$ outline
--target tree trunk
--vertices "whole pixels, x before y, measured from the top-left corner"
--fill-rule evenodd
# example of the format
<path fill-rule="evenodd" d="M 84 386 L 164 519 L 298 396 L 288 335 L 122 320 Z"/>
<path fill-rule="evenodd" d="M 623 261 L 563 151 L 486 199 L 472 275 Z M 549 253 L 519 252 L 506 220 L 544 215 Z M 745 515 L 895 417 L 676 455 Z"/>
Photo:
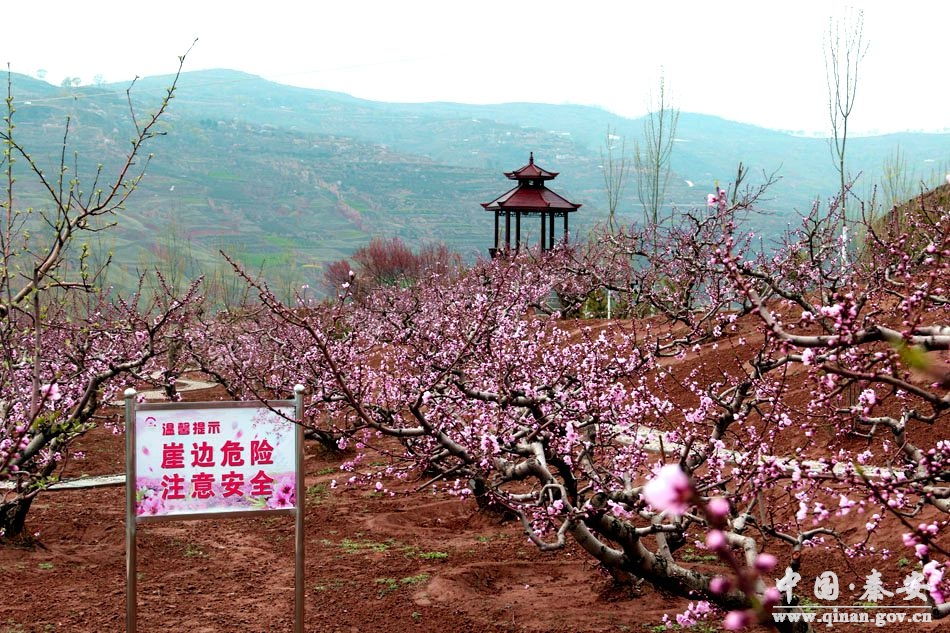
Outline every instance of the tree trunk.
<path fill-rule="evenodd" d="M 35 495 L 26 495 L 18 496 L 13 499 L 0 504 L 0 533 L 5 541 L 15 543 L 33 540 L 25 537 L 25 520 Z"/>

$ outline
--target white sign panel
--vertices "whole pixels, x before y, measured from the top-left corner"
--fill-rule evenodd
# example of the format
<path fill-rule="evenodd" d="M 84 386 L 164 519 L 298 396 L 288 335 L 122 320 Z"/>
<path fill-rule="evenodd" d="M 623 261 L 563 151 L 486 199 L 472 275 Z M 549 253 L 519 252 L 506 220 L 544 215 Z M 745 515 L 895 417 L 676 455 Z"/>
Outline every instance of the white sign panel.
<path fill-rule="evenodd" d="M 266 510 L 294 510 L 296 506 L 296 487 L 297 429 L 291 421 L 296 414 L 290 402 L 276 408 L 286 418 L 263 406 L 246 406 L 186 408 L 151 408 L 146 405 L 135 410 L 134 448 L 135 454 L 135 512 L 137 521 L 155 518 Z"/>

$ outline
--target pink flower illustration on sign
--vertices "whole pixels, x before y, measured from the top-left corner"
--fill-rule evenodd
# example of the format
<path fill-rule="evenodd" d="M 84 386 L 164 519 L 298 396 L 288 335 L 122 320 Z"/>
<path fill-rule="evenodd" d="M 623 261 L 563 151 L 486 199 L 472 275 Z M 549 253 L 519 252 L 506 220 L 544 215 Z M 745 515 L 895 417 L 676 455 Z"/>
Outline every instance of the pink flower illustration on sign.
<path fill-rule="evenodd" d="M 276 509 L 281 508 L 291 508 L 295 507 L 295 496 L 296 486 L 294 474 L 283 475 L 275 484 L 273 493 L 267 503 L 267 507 Z"/>
<path fill-rule="evenodd" d="M 163 500 L 160 494 L 155 490 L 143 486 L 136 491 L 136 514 L 140 516 L 153 516 L 163 514 L 165 510 Z"/>

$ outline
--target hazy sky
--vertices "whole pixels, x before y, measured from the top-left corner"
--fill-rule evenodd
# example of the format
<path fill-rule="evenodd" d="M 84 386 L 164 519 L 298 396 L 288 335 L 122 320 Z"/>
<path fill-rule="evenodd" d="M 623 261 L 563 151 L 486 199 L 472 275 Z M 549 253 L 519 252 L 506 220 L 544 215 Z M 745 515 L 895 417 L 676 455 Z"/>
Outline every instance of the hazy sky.
<path fill-rule="evenodd" d="M 33 75 L 44 68 L 47 81 L 58 85 L 67 75 L 91 84 L 97 75 L 110 82 L 175 71 L 179 56 L 198 38 L 184 69 L 232 68 L 282 83 L 345 92 L 361 98 L 390 101 L 452 101 L 469 103 L 536 102 L 596 105 L 629 117 L 646 113 L 663 74 L 672 104 L 684 111 L 699 112 L 778 129 L 826 132 L 829 126 L 824 46 L 830 19 L 840 20 L 863 8 L 867 54 L 859 67 L 858 92 L 850 124 L 855 133 L 919 129 L 933 132 L 950 128 L 950 82 L 945 35 L 950 31 L 950 3 L 939 0 L 852 2 L 697 1 L 499 0 L 327 0 L 254 2 L 205 0 L 142 2 L 123 0 L 5 2 L 0 57 L 13 71 Z"/>

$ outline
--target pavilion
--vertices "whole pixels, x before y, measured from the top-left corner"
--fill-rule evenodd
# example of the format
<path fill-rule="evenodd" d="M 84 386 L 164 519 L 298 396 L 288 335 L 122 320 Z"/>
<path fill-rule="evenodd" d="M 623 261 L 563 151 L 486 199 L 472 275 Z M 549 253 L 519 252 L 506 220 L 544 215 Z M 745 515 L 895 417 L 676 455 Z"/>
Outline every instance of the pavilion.
<path fill-rule="evenodd" d="M 569 214 L 578 210 L 583 205 L 571 202 L 545 186 L 545 182 L 554 179 L 559 173 L 545 170 L 534 163 L 533 152 L 530 152 L 528 164 L 515 171 L 504 173 L 508 179 L 517 181 L 518 185 L 490 202 L 480 204 L 485 210 L 494 213 L 494 248 L 490 249 L 492 257 L 499 253 L 501 234 L 501 216 L 504 220 L 505 250 L 519 250 L 521 245 L 521 217 L 540 216 L 540 247 L 543 252 L 554 248 L 555 218 L 559 217 L 563 218 L 563 242 L 568 242 Z M 512 244 L 512 215 L 515 223 L 514 246 Z"/>

